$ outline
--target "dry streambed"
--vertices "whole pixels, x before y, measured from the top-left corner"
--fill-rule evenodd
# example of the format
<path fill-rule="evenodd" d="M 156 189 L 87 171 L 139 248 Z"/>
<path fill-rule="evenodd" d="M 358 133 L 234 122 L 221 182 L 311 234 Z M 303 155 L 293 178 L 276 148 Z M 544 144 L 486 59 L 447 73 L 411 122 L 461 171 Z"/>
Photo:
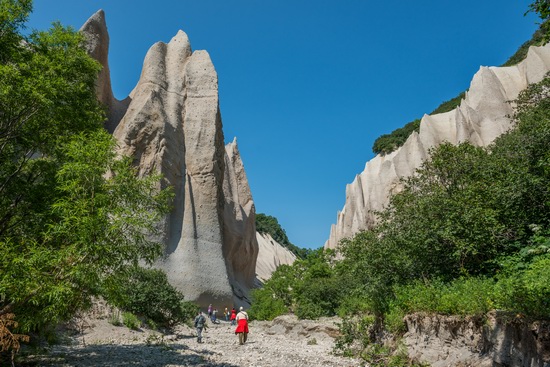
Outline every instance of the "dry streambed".
<path fill-rule="evenodd" d="M 30 365 L 48 367 L 55 366 L 104 367 L 109 366 L 134 367 L 157 366 L 172 367 L 187 366 L 232 367 L 239 366 L 243 367 L 346 366 L 361 366 L 359 361 L 334 355 L 332 351 L 335 337 L 338 333 L 335 319 L 322 319 L 317 321 L 299 320 L 292 316 L 286 315 L 269 322 L 251 322 L 249 338 L 245 345 L 239 346 L 237 338 L 233 332 L 234 327 L 222 320 L 219 324 L 208 323 L 208 327 L 204 334 L 204 342 L 199 345 L 196 341 L 194 330 L 184 326 L 177 329 L 170 335 L 165 335 L 149 330 L 133 331 L 123 327 L 116 327 L 108 323 L 106 319 L 88 320 L 80 325 L 81 332 L 69 338 L 67 344 L 52 347 L 47 354 L 33 355 L 26 358 Z"/>

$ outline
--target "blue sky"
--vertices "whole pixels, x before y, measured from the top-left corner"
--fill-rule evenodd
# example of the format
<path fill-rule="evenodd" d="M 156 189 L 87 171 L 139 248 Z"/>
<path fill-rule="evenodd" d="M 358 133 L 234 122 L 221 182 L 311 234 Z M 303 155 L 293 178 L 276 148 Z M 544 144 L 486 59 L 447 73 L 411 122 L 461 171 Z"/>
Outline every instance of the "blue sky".
<path fill-rule="evenodd" d="M 193 50 L 208 50 L 218 73 L 221 109 L 226 143 L 236 136 L 251 188 L 257 211 L 277 217 L 292 243 L 301 247 L 318 248 L 324 244 L 337 213 L 345 204 L 345 188 L 373 157 L 372 144 L 376 138 L 432 111 L 442 102 L 452 98 L 469 87 L 470 80 L 480 66 L 496 66 L 504 63 L 537 28 L 536 15 L 523 16 L 531 0 L 426 0 L 389 2 L 380 0 L 151 0 L 36 0 L 29 24 L 30 28 L 45 29 L 55 20 L 78 29 L 97 9 L 105 10 L 111 43 L 109 57 L 113 88 L 117 99 L 125 98 L 138 81 L 145 53 L 157 41 L 168 42 L 181 28 L 188 34 Z"/>

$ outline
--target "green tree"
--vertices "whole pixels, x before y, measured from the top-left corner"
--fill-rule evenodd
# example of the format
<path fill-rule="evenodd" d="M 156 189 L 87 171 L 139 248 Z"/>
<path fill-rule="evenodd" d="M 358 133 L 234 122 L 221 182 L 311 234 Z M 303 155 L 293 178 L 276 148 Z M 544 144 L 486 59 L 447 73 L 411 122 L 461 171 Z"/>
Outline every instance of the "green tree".
<path fill-rule="evenodd" d="M 286 313 L 293 309 L 295 301 L 293 295 L 293 291 L 298 280 L 297 275 L 297 270 L 294 266 L 288 265 L 281 265 L 276 270 L 268 281 L 264 284 L 262 288 L 256 289 L 252 291 L 252 305 L 250 309 L 250 314 L 252 318 L 263 320 L 270 320 L 278 316 Z"/>
<path fill-rule="evenodd" d="M 119 272 L 127 263 L 150 262 L 161 252 L 161 245 L 151 240 L 160 216 L 168 210 L 170 192 L 158 190 L 160 177 L 138 178 L 129 158 L 116 158 L 114 140 L 103 128 L 104 114 L 95 95 L 95 83 L 100 66 L 85 53 L 82 36 L 73 30 L 56 24 L 47 32 L 32 32 L 27 38 L 20 32 L 32 8 L 32 1 L 2 0 L 0 4 L 0 78 L 0 253 L 0 317 L 14 313 L 21 331 L 25 332 L 71 316 L 74 311 L 88 304 L 90 297 L 97 294 L 104 277 Z"/>

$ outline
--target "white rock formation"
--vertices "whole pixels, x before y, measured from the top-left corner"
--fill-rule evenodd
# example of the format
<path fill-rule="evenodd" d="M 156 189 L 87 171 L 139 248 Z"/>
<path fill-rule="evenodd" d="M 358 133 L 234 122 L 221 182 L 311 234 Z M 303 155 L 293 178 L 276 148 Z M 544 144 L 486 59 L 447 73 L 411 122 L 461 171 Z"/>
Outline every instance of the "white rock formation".
<path fill-rule="evenodd" d="M 295 255 L 272 238 L 270 234 L 260 233 L 256 232 L 256 236 L 259 249 L 259 253 L 256 266 L 256 277 L 261 284 L 270 279 L 274 271 L 281 265 L 291 265 L 296 259 Z"/>
<path fill-rule="evenodd" d="M 480 146 L 485 146 L 511 127 L 511 121 L 509 117 L 513 111 L 510 101 L 515 100 L 520 92 L 530 84 L 540 81 L 550 69 L 550 44 L 543 47 L 531 47 L 525 60 L 514 66 L 506 67 L 482 67 L 474 76 L 469 89 L 459 107 L 449 112 L 435 115 L 425 115 L 421 121 L 419 133 L 413 133 L 401 148 L 387 155 L 378 155 L 367 163 L 363 172 L 356 176 L 355 180 L 346 187 L 346 201 L 344 207 L 337 215 L 337 223 L 332 225 L 329 239 L 325 244 L 325 248 L 336 248 L 341 239 L 351 237 L 359 231 L 367 229 L 375 223 L 374 212 L 382 210 L 388 202 L 390 195 L 398 190 L 400 178 L 412 175 L 427 157 L 429 149 L 445 141 L 455 144 L 467 141 Z"/>
<path fill-rule="evenodd" d="M 211 303 L 217 306 L 247 304 L 248 289 L 254 285 L 256 259 L 258 248 L 255 235 L 255 209 L 241 159 L 235 141 L 225 149 L 218 95 L 218 81 L 215 69 L 206 50 L 192 52 L 187 35 L 181 31 L 167 44 L 159 42 L 151 47 L 145 58 L 139 82 L 124 102 L 116 101 L 111 90 L 107 56 L 109 39 L 103 11 L 98 11 L 81 29 L 89 41 L 88 50 L 104 67 L 98 81 L 98 95 L 109 111 L 106 128 L 111 131 L 118 142 L 120 153 L 134 157 L 134 163 L 139 169 L 139 175 L 159 172 L 165 177 L 165 184 L 172 186 L 175 194 L 174 209 L 161 224 L 163 233 L 160 239 L 165 245 L 164 257 L 155 265 L 167 273 L 169 281 L 185 295 L 186 299 L 205 305 Z"/>
<path fill-rule="evenodd" d="M 225 201 L 224 210 L 224 240 L 223 253 L 235 296 L 243 303 L 250 303 L 248 299 L 248 289 L 254 286 L 256 263 L 259 253 L 259 247 L 256 239 L 255 208 L 248 182 L 235 137 L 232 143 L 225 145 L 225 172 L 223 184 L 223 189 Z"/>

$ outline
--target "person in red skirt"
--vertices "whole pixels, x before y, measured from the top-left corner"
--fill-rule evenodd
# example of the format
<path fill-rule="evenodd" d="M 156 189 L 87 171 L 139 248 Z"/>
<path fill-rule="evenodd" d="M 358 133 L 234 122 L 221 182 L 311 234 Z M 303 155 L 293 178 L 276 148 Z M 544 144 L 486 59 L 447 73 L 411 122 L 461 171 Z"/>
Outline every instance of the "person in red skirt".
<path fill-rule="evenodd" d="M 238 334 L 239 338 L 239 344 L 242 345 L 246 342 L 248 333 L 249 332 L 248 325 L 248 314 L 244 311 L 242 305 L 239 310 L 239 313 L 236 315 L 237 327 L 235 330 L 235 334 Z"/>

